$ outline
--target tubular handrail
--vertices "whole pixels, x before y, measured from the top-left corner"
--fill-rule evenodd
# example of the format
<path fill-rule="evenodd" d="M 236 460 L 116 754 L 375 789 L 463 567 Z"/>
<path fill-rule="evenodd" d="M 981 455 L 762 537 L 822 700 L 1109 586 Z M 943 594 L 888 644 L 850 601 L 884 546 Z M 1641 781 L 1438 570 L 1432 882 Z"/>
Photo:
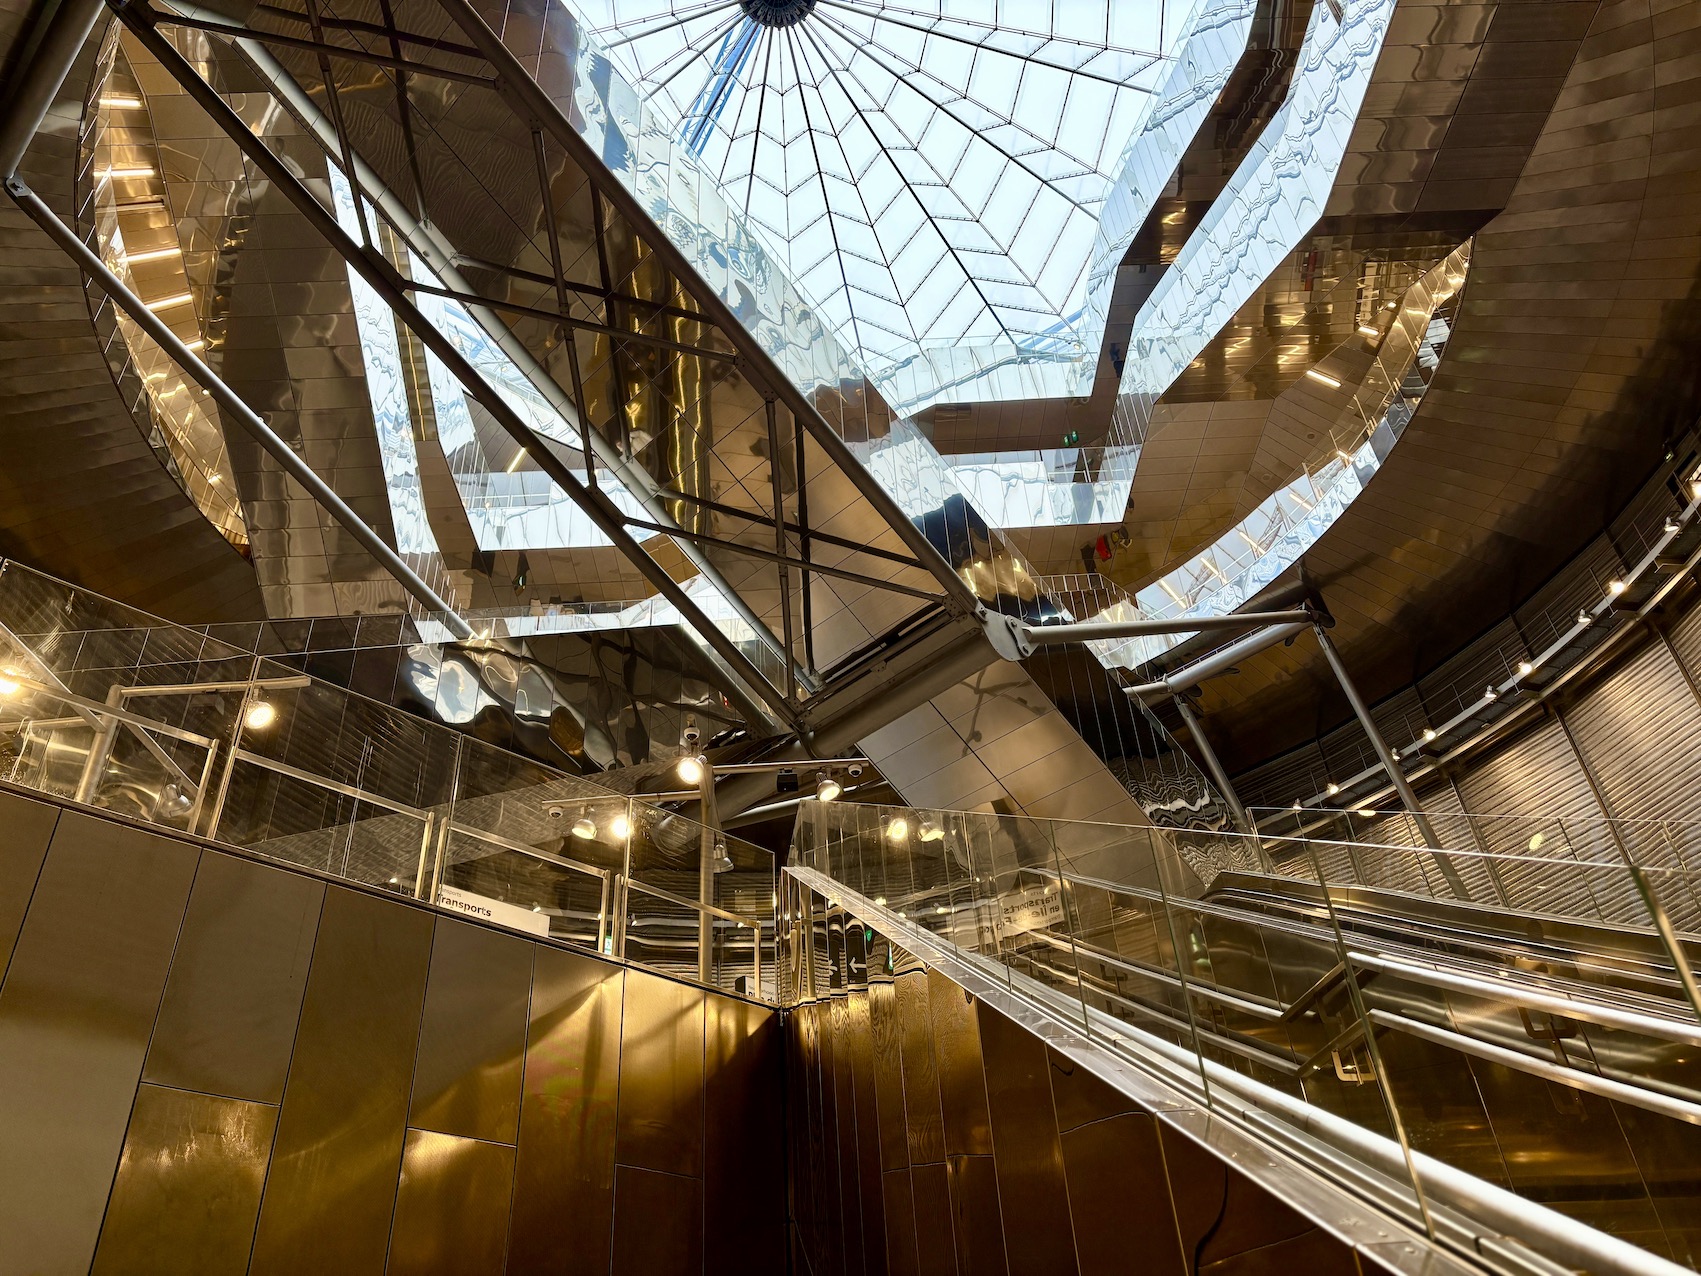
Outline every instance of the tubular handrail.
<path fill-rule="evenodd" d="M 1523 1271 L 1552 1271 L 1551 1264 L 1613 1276 L 1680 1276 L 1686 1269 L 1485 1181 L 1299 1098 L 1079 1001 L 987 955 L 964 950 L 915 921 L 900 918 L 843 882 L 805 864 L 786 867 L 786 876 L 881 931 L 964 988 L 1010 1014 L 1029 1007 L 1063 1032 L 1110 1048 L 1116 1058 L 1242 1129 L 1266 1146 L 1273 1144 L 1334 1184 L 1419 1229 L 1429 1227 L 1437 1240 L 1477 1257 L 1492 1250 L 1504 1258 L 1516 1256 Z M 1422 1191 L 1415 1206 L 1409 1192 L 1415 1178 Z M 1523 1254 L 1509 1238 L 1535 1249 Z"/>
<path fill-rule="evenodd" d="M 85 805 L 130 810 L 153 823 L 445 906 L 449 890 L 477 895 L 493 906 L 481 918 L 535 933 L 549 933 L 542 915 L 596 919 L 596 951 L 624 957 L 627 922 L 642 927 L 646 913 L 631 916 L 630 901 L 647 896 L 668 900 L 698 918 L 720 918 L 752 936 L 750 994 L 772 1002 L 775 992 L 762 990 L 763 943 L 776 943 L 776 929 L 764 914 L 775 883 L 770 853 L 718 832 L 712 844 L 698 835 L 703 827 L 682 814 L 504 750 L 193 631 L 143 617 L 8 562 L 0 572 L 0 662 L 0 738 L 8 741 L 12 781 Z M 694 871 L 704 893 L 697 899 L 633 879 L 645 857 L 665 848 L 684 835 L 699 859 L 713 846 L 729 848 L 733 870 L 725 879 Z M 729 936 L 698 933 L 696 970 L 685 976 L 682 957 L 657 951 L 650 964 L 712 986 L 733 978 Z M 575 835 L 591 837 L 619 863 L 602 869 L 548 849 Z M 142 765 L 142 753 L 113 755 L 110 742 L 121 725 L 140 737 L 162 766 Z M 579 834 L 574 821 L 548 819 L 550 805 L 592 808 L 600 827 Z M 602 899 L 591 911 L 561 874 L 590 874 Z M 495 850 L 523 856 L 557 874 L 512 873 Z M 146 710 L 168 706 L 199 730 L 150 717 Z M 588 946 L 591 936 L 568 924 L 553 937 Z M 97 684 L 110 704 L 80 694 L 70 684 Z M 188 780 L 176 754 L 193 758 L 200 780 Z M 53 642 L 45 658 L 34 649 L 37 633 Z M 469 855 L 456 836 L 488 849 Z"/>

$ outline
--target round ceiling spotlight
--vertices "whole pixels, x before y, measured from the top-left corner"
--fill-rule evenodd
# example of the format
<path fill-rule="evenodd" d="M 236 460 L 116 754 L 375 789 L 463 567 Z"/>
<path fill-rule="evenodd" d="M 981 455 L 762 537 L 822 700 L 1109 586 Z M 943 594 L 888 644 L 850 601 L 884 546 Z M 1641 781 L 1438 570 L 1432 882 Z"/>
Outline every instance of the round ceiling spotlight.
<path fill-rule="evenodd" d="M 817 0 L 739 0 L 740 7 L 745 15 L 759 25 L 774 29 L 784 29 L 794 26 L 808 17 L 815 8 Z"/>

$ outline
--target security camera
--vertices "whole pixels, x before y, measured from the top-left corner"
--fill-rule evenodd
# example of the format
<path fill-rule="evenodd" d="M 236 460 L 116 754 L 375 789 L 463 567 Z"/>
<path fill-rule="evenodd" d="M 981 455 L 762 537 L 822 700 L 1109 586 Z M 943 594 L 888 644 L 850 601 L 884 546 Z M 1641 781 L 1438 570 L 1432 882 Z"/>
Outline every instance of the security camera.
<path fill-rule="evenodd" d="M 558 805 L 551 805 L 546 808 L 549 818 L 558 820 L 565 817 L 566 812 L 564 808 Z"/>
<path fill-rule="evenodd" d="M 846 772 L 849 778 L 854 779 L 860 778 L 864 771 L 864 764 L 860 762 L 854 762 L 847 765 Z"/>
<path fill-rule="evenodd" d="M 681 744 L 688 747 L 697 745 L 701 739 L 701 730 L 697 727 L 693 725 L 683 728 L 681 735 Z"/>

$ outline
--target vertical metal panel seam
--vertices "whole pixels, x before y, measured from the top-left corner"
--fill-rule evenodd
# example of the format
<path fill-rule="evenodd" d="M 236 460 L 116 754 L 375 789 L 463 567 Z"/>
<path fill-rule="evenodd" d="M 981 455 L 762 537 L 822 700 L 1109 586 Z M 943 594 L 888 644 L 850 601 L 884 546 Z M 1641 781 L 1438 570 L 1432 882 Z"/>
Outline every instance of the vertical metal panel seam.
<path fill-rule="evenodd" d="M 252 1266 L 254 1247 L 257 1241 L 259 1219 L 263 1215 L 278 1133 L 281 1123 L 283 1100 L 287 1090 L 287 1081 L 294 1064 L 296 1049 L 300 1039 L 301 1021 L 307 1001 L 307 990 L 311 980 L 314 956 L 310 956 L 308 968 L 303 980 L 302 995 L 298 1001 L 296 1026 L 291 1036 L 289 1056 L 284 1071 L 285 1087 L 276 1106 L 277 1118 L 273 1123 L 272 1146 L 267 1155 L 266 1173 L 263 1178 L 259 1200 L 255 1213 L 255 1226 L 250 1237 L 248 1268 Z M 323 932 L 323 920 L 325 905 L 330 896 L 330 889 L 320 892 L 320 912 L 315 921 L 314 952 L 316 956 L 320 937 Z"/>
<path fill-rule="evenodd" d="M 56 807 L 52 826 L 48 830 L 45 848 L 30 887 L 23 911 L 20 916 L 19 935 L 28 916 L 35 892 L 46 863 L 47 856 L 57 831 L 60 816 L 63 812 L 63 807 Z M 15 942 L 8 953 L 5 966 L 0 968 L 0 996 L 4 993 L 6 975 L 9 971 L 11 960 L 16 951 Z"/>
<path fill-rule="evenodd" d="M 171 958 L 167 963 L 164 976 L 161 982 L 159 1000 L 156 1004 L 146 1043 L 142 1052 L 142 1064 L 138 1072 L 130 1110 L 125 1122 L 125 1137 L 120 1146 L 119 1154 L 113 1163 L 106 1201 L 103 1207 L 100 1227 L 96 1230 L 93 1254 L 98 1256 L 100 1236 L 104 1232 L 119 1168 L 123 1159 L 123 1148 L 128 1142 L 129 1130 L 135 1115 L 136 1098 L 139 1093 L 146 1067 L 146 1060 L 151 1049 L 172 968 L 175 964 L 189 905 L 207 851 L 202 847 L 196 855 L 195 869 L 184 897 L 184 909 L 174 937 Z M 58 830 L 58 819 L 54 824 L 54 835 Z M 49 848 L 51 853 L 52 839 L 50 835 Z M 47 862 L 44 855 L 43 866 Z"/>

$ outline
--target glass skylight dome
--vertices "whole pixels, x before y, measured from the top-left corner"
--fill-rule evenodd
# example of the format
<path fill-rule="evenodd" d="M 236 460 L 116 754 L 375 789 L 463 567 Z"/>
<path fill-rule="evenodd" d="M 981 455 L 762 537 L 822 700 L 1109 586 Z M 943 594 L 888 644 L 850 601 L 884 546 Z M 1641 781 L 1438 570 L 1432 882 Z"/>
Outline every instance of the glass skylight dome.
<path fill-rule="evenodd" d="M 1131 136 L 1148 113 L 1172 42 L 1183 25 L 1161 0 L 938 0 L 899 5 L 862 0 L 568 0 L 649 106 L 676 125 L 672 143 L 711 176 L 846 347 L 876 382 L 904 381 L 934 399 L 1001 364 L 1096 357 L 1099 333 L 1077 331 L 1100 214 Z M 959 397 L 989 397 L 964 384 Z"/>

